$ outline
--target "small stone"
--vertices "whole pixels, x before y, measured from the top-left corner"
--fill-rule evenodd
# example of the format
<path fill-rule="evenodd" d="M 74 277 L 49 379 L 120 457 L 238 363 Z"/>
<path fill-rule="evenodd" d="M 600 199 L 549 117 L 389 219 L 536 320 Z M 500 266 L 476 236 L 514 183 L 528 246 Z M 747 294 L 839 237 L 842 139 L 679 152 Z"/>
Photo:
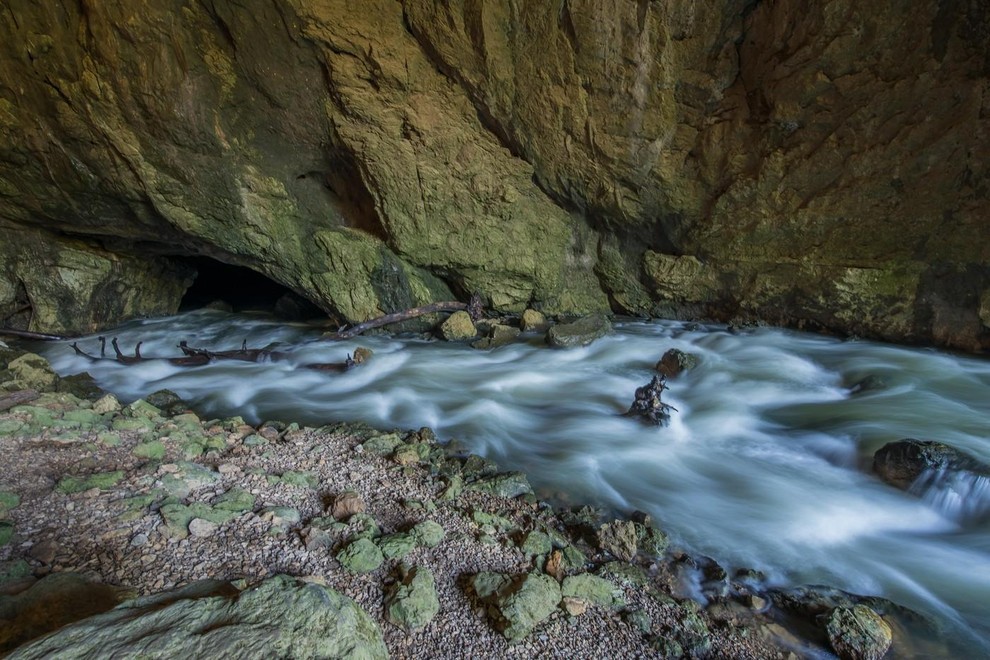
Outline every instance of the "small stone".
<path fill-rule="evenodd" d="M 551 541 L 549 536 L 539 531 L 530 531 L 524 538 L 519 547 L 525 555 L 532 556 L 541 556 L 549 554 L 552 549 Z"/>
<path fill-rule="evenodd" d="M 563 563 L 563 556 L 561 550 L 554 550 L 550 555 L 545 564 L 544 572 L 553 577 L 559 581 L 563 579 L 564 574 Z"/>
<path fill-rule="evenodd" d="M 465 311 L 456 311 L 449 318 L 440 325 L 440 333 L 443 338 L 448 341 L 460 341 L 472 339 L 477 335 L 477 330 L 469 313 Z"/>
<path fill-rule="evenodd" d="M 334 498 L 330 513 L 336 520 L 345 521 L 355 514 L 366 512 L 366 506 L 364 501 L 356 491 L 346 491 L 339 494 Z"/>
<path fill-rule="evenodd" d="M 545 316 L 541 313 L 532 309 L 526 309 L 523 313 L 520 320 L 520 327 L 523 332 L 527 332 L 531 331 L 542 332 L 548 328 L 548 323 Z"/>
<path fill-rule="evenodd" d="M 513 498 L 522 495 L 533 494 L 532 488 L 524 474 L 520 472 L 506 472 L 479 479 L 467 485 L 466 489 L 490 494 L 506 498 Z"/>
<path fill-rule="evenodd" d="M 115 396 L 111 394 L 106 394 L 108 395 L 98 398 L 93 405 L 93 412 L 103 415 L 120 410 L 120 403 Z"/>
<path fill-rule="evenodd" d="M 215 523 L 201 518 L 194 518 L 189 522 L 188 529 L 189 533 L 194 537 L 201 538 L 212 537 L 217 531 L 219 526 Z"/>
<path fill-rule="evenodd" d="M 429 548 L 433 548 L 439 545 L 445 539 L 445 532 L 442 526 L 434 521 L 430 520 L 426 520 L 417 524 L 410 530 L 410 534 L 414 537 L 419 545 Z"/>
<path fill-rule="evenodd" d="M 597 540 L 601 549 L 624 561 L 630 561 L 635 557 L 637 550 L 637 537 L 635 523 L 628 521 L 615 521 L 601 526 L 597 533 Z"/>
<path fill-rule="evenodd" d="M 377 543 L 386 559 L 400 559 L 404 557 L 416 547 L 417 543 L 416 539 L 410 534 L 400 532 L 384 536 L 378 539 Z"/>
<path fill-rule="evenodd" d="M 49 565 L 52 564 L 58 551 L 58 546 L 53 540 L 46 540 L 32 546 L 28 553 L 29 556 L 43 564 Z"/>
<path fill-rule="evenodd" d="M 589 605 L 588 601 L 583 599 L 571 596 L 564 596 L 561 601 L 562 605 L 569 615 L 574 616 L 578 616 L 583 614 L 586 612 Z"/>
<path fill-rule="evenodd" d="M 367 573 L 375 570 L 384 562 L 384 556 L 380 549 L 369 539 L 360 538 L 352 542 L 337 553 L 336 558 L 347 570 L 353 573 Z"/>
<path fill-rule="evenodd" d="M 147 534 L 143 533 L 138 533 L 131 538 L 130 545 L 134 547 L 141 547 L 145 545 L 149 542 L 149 538 Z"/>

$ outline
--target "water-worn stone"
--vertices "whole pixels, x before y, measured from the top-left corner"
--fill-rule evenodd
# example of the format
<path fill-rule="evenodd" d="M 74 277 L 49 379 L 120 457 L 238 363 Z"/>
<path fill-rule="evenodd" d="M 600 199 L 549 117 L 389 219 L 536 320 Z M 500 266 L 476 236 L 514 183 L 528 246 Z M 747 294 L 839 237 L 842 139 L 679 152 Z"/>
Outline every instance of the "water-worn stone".
<path fill-rule="evenodd" d="M 635 522 L 619 520 L 602 525 L 597 531 L 597 540 L 600 548 L 617 558 L 626 561 L 632 560 L 636 555 L 638 546 Z"/>
<path fill-rule="evenodd" d="M 574 322 L 555 325 L 548 330 L 546 337 L 547 344 L 559 348 L 571 348 L 589 345 L 594 341 L 612 332 L 612 323 L 603 315 L 597 314 L 583 317 Z"/>
<path fill-rule="evenodd" d="M 667 379 L 672 379 L 680 375 L 683 371 L 695 368 L 698 363 L 698 359 L 695 355 L 687 353 L 678 349 L 668 349 L 663 355 L 656 365 L 655 369 Z"/>
<path fill-rule="evenodd" d="M 366 506 L 364 501 L 359 494 L 353 491 L 346 491 L 334 497 L 330 513 L 336 520 L 345 521 L 353 515 L 359 513 L 365 512 Z"/>
<path fill-rule="evenodd" d="M 511 642 L 517 642 L 531 633 L 536 626 L 551 615 L 561 601 L 560 585 L 551 577 L 541 573 L 533 573 L 516 576 L 488 573 L 481 573 L 471 578 L 471 584 L 476 594 L 490 605 L 487 611 L 497 629 Z"/>
<path fill-rule="evenodd" d="M 156 440 L 148 442 L 137 444 L 132 450 L 132 453 L 139 458 L 145 458 L 151 460 L 161 460 L 165 455 L 165 445 L 159 440 Z"/>
<path fill-rule="evenodd" d="M 384 562 L 384 555 L 375 543 L 369 539 L 359 538 L 346 546 L 336 554 L 337 560 L 349 571 L 353 573 L 367 573 L 375 570 Z"/>
<path fill-rule="evenodd" d="M 452 314 L 441 324 L 440 329 L 441 336 L 448 341 L 461 341 L 471 339 L 477 336 L 477 330 L 469 313 L 465 311 L 457 311 Z"/>
<path fill-rule="evenodd" d="M 63 628 L 54 634 L 21 647 L 10 657 L 22 660 L 50 657 L 133 657 L 146 655 L 149 648 L 162 657 L 215 657 L 386 658 L 388 654 L 380 631 L 372 618 L 350 599 L 325 586 L 302 582 L 287 576 L 274 576 L 241 593 L 226 583 L 211 581 L 195 583 L 177 591 L 134 600 L 114 609 Z"/>
<path fill-rule="evenodd" d="M 482 492 L 506 498 L 513 498 L 521 495 L 534 494 L 525 474 L 518 472 L 506 472 L 481 478 L 471 482 L 465 486 L 469 490 Z"/>
<path fill-rule="evenodd" d="M 409 532 L 420 546 L 431 548 L 438 546 L 444 539 L 446 534 L 444 528 L 437 522 L 430 520 L 425 520 L 415 525 Z"/>
<path fill-rule="evenodd" d="M 32 389 L 41 392 L 53 390 L 57 385 L 59 378 L 47 360 L 38 354 L 27 353 L 8 362 L 7 368 L 12 376 L 16 387 L 9 389 Z"/>
<path fill-rule="evenodd" d="M 520 545 L 520 550 L 525 554 L 531 556 L 537 556 L 548 555 L 552 549 L 551 539 L 548 535 L 538 531 L 530 531 L 523 539 Z"/>
<path fill-rule="evenodd" d="M 386 559 L 400 559 L 404 557 L 417 546 L 417 540 L 412 534 L 400 532 L 395 533 L 383 536 L 376 541 L 383 554 Z"/>
<path fill-rule="evenodd" d="M 538 311 L 527 308 L 522 314 L 520 320 L 520 329 L 524 332 L 543 332 L 547 330 L 549 324 L 545 316 Z"/>
<path fill-rule="evenodd" d="M 890 626 L 873 610 L 863 605 L 856 605 L 851 608 L 841 607 L 834 609 L 827 620 L 826 629 L 830 644 L 842 660 L 879 660 L 886 654 L 892 643 L 892 632 Z"/>
<path fill-rule="evenodd" d="M 205 538 L 213 536 L 217 531 L 219 526 L 214 522 L 201 518 L 193 518 L 188 524 L 188 531 L 191 536 L 201 538 Z"/>
<path fill-rule="evenodd" d="M 966 472 L 990 477 L 990 466 L 967 454 L 943 443 L 931 441 L 921 441 L 913 439 L 906 439 L 889 443 L 874 453 L 873 470 L 884 481 L 899 488 L 907 490 L 921 476 L 929 471 Z"/>
<path fill-rule="evenodd" d="M 583 573 L 564 578 L 561 588 L 562 595 L 581 599 L 600 606 L 610 608 L 617 608 L 625 606 L 622 590 L 610 581 L 588 573 Z"/>
<path fill-rule="evenodd" d="M 415 567 L 407 569 L 403 566 L 400 580 L 391 586 L 386 594 L 385 605 L 388 621 L 408 631 L 413 631 L 427 625 L 439 613 L 440 606 L 433 574 L 426 567 Z"/>

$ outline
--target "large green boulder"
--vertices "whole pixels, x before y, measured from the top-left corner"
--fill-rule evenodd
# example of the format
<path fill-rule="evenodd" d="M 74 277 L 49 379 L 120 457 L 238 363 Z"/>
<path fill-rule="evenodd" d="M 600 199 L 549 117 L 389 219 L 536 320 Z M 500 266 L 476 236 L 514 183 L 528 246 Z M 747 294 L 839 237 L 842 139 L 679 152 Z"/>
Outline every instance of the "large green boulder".
<path fill-rule="evenodd" d="M 350 599 L 330 588 L 279 575 L 240 593 L 224 582 L 204 581 L 170 593 L 129 601 L 110 611 L 65 627 L 48 636 L 19 648 L 9 657 L 21 660 L 56 657 L 67 659 L 105 657 L 202 658 L 206 657 L 251 658 L 342 658 L 373 659 L 389 657 L 381 633 L 373 619 Z"/>

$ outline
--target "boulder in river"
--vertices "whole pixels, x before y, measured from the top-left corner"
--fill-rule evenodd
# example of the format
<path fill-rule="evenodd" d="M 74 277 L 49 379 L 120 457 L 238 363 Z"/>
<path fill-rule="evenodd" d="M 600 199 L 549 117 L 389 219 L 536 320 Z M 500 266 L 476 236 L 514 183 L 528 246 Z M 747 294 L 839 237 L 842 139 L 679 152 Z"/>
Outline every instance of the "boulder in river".
<path fill-rule="evenodd" d="M 698 362 L 697 356 L 677 349 L 668 349 L 663 355 L 656 365 L 654 369 L 668 379 L 675 378 L 684 371 L 691 369 L 697 366 Z"/>
<path fill-rule="evenodd" d="M 554 326 L 549 329 L 546 336 L 547 343 L 554 347 L 561 348 L 571 348 L 589 345 L 594 341 L 612 332 L 612 324 L 604 315 L 596 314 L 583 317 L 570 323 L 560 324 Z"/>
<path fill-rule="evenodd" d="M 921 476 L 929 471 L 946 472 L 969 472 L 977 475 L 990 476 L 990 466 L 967 454 L 943 443 L 932 441 L 922 441 L 914 439 L 906 439 L 889 443 L 874 454 L 873 471 L 885 482 L 905 490 L 909 488 Z"/>

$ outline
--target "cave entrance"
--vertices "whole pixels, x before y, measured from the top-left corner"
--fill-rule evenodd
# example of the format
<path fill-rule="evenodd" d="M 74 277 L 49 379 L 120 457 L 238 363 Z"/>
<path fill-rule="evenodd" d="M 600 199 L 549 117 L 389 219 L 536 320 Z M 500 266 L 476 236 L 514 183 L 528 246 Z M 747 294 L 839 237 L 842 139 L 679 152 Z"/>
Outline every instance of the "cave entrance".
<path fill-rule="evenodd" d="M 248 311 L 269 313 L 286 320 L 308 320 L 327 317 L 326 313 L 311 302 L 303 298 L 288 288 L 249 268 L 224 263 L 208 257 L 191 257 L 178 259 L 197 271 L 196 278 L 181 300 L 180 311 L 187 311 L 209 307 L 238 312 Z"/>

